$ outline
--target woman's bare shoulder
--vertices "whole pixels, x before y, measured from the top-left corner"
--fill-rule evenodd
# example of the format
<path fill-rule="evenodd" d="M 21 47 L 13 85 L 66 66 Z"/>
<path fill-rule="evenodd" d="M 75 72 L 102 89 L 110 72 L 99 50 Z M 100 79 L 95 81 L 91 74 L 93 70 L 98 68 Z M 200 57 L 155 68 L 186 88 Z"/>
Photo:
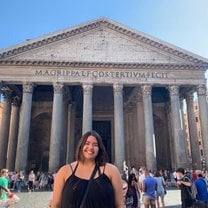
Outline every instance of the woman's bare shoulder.
<path fill-rule="evenodd" d="M 63 166 L 59 169 L 58 174 L 59 175 L 66 179 L 71 175 L 75 167 L 76 167 L 77 161 L 75 161 L 69 164 L 67 164 Z"/>
<path fill-rule="evenodd" d="M 106 168 L 111 169 L 118 170 L 118 168 L 114 165 L 110 163 L 106 163 L 105 166 Z"/>
<path fill-rule="evenodd" d="M 114 165 L 110 163 L 106 163 L 105 166 L 105 172 L 109 174 L 110 175 L 111 175 L 114 174 L 112 175 L 117 174 L 115 175 L 119 174 L 119 172 L 118 168 Z"/>

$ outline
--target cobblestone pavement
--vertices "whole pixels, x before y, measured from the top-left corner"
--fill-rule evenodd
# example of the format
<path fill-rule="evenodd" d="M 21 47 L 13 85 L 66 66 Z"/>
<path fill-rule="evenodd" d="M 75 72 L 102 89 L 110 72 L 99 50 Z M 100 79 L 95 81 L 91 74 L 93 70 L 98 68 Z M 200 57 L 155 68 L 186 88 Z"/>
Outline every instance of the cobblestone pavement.
<path fill-rule="evenodd" d="M 51 192 L 47 191 L 45 192 L 42 191 L 38 192 L 32 192 L 30 193 L 26 192 L 20 193 L 16 193 L 20 198 L 21 199 L 19 203 L 12 206 L 11 208 L 48 208 L 48 202 Z M 181 207 L 180 204 L 180 191 L 178 190 L 169 190 L 168 189 L 167 194 L 165 197 L 165 203 L 166 207 L 171 208 L 177 208 Z"/>

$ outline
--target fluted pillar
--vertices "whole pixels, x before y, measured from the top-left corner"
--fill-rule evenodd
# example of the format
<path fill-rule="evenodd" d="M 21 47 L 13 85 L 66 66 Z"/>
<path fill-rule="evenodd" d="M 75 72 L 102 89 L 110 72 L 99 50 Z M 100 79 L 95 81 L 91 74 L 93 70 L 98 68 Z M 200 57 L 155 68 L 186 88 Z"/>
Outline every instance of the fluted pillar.
<path fill-rule="evenodd" d="M 0 136 L 0 169 L 4 168 L 6 167 L 7 151 L 9 134 L 10 124 L 11 106 L 11 99 L 12 91 L 8 88 L 6 87 L 2 89 L 3 94 L 4 98 L 2 113 L 1 127 Z"/>
<path fill-rule="evenodd" d="M 18 130 L 19 124 L 19 120 L 20 102 L 20 97 L 15 97 L 12 102 L 11 120 L 10 123 L 9 140 L 8 144 L 7 157 L 6 168 L 10 170 L 10 171 L 14 171 L 15 169 L 15 162 L 17 146 Z"/>
<path fill-rule="evenodd" d="M 63 149 L 62 144 L 63 146 L 63 140 L 62 136 L 63 136 L 62 132 L 63 124 L 63 89 L 64 85 L 61 83 L 56 83 L 53 85 L 54 91 L 53 104 L 52 117 L 51 134 L 50 143 L 49 162 L 49 172 L 52 172 L 57 170 L 61 165 L 61 158 L 62 160 L 61 154 L 62 154 L 61 150 Z"/>
<path fill-rule="evenodd" d="M 173 168 L 182 167 L 187 167 L 188 163 L 187 157 L 185 149 L 185 140 L 181 124 L 182 124 L 181 120 L 180 109 L 179 91 L 179 87 L 177 86 L 170 86 L 169 89 L 171 101 L 171 116 L 173 132 L 173 142 L 174 146 L 175 162 L 175 167 Z"/>
<path fill-rule="evenodd" d="M 123 85 L 119 84 L 115 84 L 113 85 L 114 95 L 114 120 L 115 144 L 115 164 L 119 169 L 121 172 L 123 168 L 123 162 L 125 159 L 125 150 L 124 143 L 125 145 L 124 136 L 124 124 L 123 105 Z"/>
<path fill-rule="evenodd" d="M 144 85 L 146 86 L 142 86 L 143 104 L 144 110 L 144 114 L 145 132 L 145 136 L 146 154 L 146 165 L 148 169 L 155 170 L 157 169 L 156 158 L 156 154 L 155 139 L 153 121 L 152 100 L 151 95 L 152 89 L 150 85 Z"/>
<path fill-rule="evenodd" d="M 91 131 L 92 129 L 92 95 L 93 85 L 91 84 L 83 84 L 83 115 L 82 132 L 82 134 L 86 133 L 87 131 Z"/>
<path fill-rule="evenodd" d="M 22 170 L 26 170 L 27 165 L 28 153 L 29 135 L 30 129 L 31 113 L 32 103 L 32 99 L 33 89 L 34 85 L 30 83 L 27 83 L 23 85 L 23 92 L 22 103 L 21 107 L 19 123 L 18 140 L 16 157 L 15 168 L 16 171 Z"/>
<path fill-rule="evenodd" d="M 206 164 L 206 168 L 208 168 L 208 106 L 206 96 L 206 89 L 205 85 L 201 85 L 197 86 L 198 101 L 200 114 L 200 119 L 201 127 L 202 137 L 204 153 L 204 156 Z"/>
<path fill-rule="evenodd" d="M 200 169 L 201 169 L 201 159 L 199 145 L 197 131 L 196 120 L 194 110 L 193 96 L 193 92 L 191 92 L 187 94 L 186 101 L 187 105 L 188 123 L 189 129 L 190 145 L 191 149 L 192 165 L 193 170 Z"/>

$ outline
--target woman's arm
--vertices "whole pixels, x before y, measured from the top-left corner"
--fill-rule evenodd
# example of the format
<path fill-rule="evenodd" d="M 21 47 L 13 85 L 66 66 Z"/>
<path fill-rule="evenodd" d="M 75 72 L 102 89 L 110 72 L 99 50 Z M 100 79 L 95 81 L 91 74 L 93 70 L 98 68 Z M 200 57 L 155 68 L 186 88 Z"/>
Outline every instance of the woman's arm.
<path fill-rule="evenodd" d="M 123 196 L 122 189 L 123 191 L 122 179 L 120 174 L 118 170 L 114 165 L 110 164 L 106 164 L 106 171 L 105 171 L 106 173 L 109 177 L 113 186 L 114 191 L 115 195 L 115 207 L 118 208 L 123 208 L 124 201 L 123 200 Z"/>
<path fill-rule="evenodd" d="M 61 199 L 62 193 L 66 179 L 69 177 L 69 169 L 71 169 L 67 166 L 69 165 L 64 165 L 66 166 L 61 167 L 57 174 L 56 173 L 54 184 L 53 196 L 51 204 L 51 208 L 61 208 Z"/>
<path fill-rule="evenodd" d="M 146 192 L 146 187 L 144 181 L 142 183 L 142 192 Z"/>

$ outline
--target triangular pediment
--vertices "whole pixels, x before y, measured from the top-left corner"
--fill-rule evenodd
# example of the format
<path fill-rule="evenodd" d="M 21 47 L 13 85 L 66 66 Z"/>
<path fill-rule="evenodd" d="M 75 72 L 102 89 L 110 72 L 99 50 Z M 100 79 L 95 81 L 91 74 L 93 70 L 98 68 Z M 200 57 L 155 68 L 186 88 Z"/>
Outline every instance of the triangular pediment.
<path fill-rule="evenodd" d="M 118 63 L 134 63 L 165 64 L 199 64 L 207 63 L 207 60 L 201 57 L 154 38 L 140 32 L 133 30 L 108 19 L 103 18 L 68 29 L 35 39 L 23 43 L 14 47 L 7 49 L 0 53 L 0 59 L 13 60 L 50 61 L 84 62 L 95 62 Z"/>

